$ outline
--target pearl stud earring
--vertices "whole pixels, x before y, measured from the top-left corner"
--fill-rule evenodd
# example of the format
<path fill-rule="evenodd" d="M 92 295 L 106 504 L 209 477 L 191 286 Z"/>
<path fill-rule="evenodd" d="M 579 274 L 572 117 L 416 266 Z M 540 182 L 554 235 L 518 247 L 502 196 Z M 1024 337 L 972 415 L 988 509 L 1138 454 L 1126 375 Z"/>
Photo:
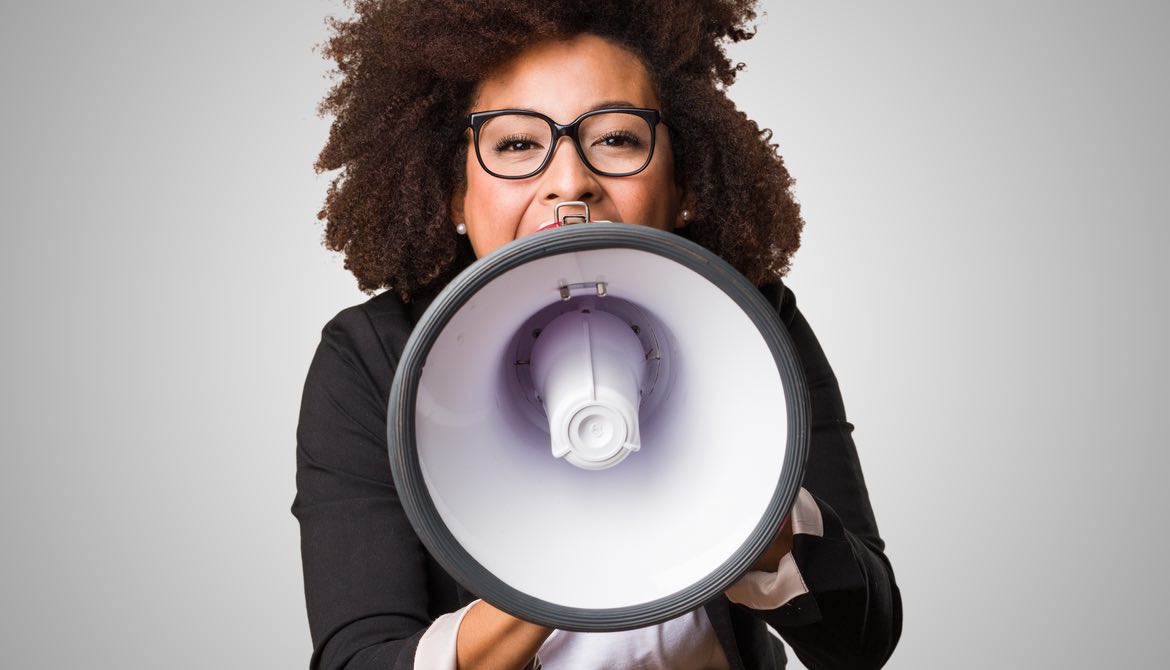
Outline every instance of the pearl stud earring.
<path fill-rule="evenodd" d="M 466 235 L 467 231 L 467 227 L 465 223 L 459 222 L 455 227 L 457 234 L 462 235 Z"/>

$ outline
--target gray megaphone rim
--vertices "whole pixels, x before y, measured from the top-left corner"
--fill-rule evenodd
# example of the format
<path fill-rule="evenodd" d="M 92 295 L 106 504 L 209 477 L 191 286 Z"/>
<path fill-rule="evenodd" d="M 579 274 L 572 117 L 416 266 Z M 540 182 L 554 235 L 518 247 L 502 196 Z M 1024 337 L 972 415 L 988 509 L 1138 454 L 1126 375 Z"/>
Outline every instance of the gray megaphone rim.
<path fill-rule="evenodd" d="M 409 521 L 430 553 L 453 578 L 474 594 L 516 617 L 550 627 L 581 632 L 625 630 L 653 625 L 684 614 L 718 596 L 748 569 L 771 541 L 798 494 L 809 447 L 809 404 L 807 387 L 798 354 L 775 309 L 755 286 L 716 254 L 676 234 L 631 224 L 592 223 L 565 227 L 523 237 L 474 262 L 440 292 L 414 328 L 397 366 L 388 406 L 387 436 L 393 479 Z M 631 606 L 600 609 L 570 607 L 547 602 L 513 588 L 488 571 L 463 548 L 440 517 L 423 478 L 414 434 L 417 391 L 427 356 L 443 328 L 468 299 L 494 279 L 519 266 L 546 256 L 608 248 L 625 248 L 656 254 L 693 270 L 726 293 L 752 321 L 770 349 L 784 387 L 788 420 L 785 455 L 777 488 L 760 521 L 743 544 L 720 567 L 691 586 L 666 597 Z"/>

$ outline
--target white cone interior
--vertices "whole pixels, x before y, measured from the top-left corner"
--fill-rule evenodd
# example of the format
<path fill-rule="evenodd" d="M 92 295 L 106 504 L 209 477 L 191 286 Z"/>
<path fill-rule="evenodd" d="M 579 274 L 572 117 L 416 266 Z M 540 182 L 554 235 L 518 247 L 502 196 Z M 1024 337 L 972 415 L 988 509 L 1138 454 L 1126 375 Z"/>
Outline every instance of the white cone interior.
<path fill-rule="evenodd" d="M 678 593 L 708 576 L 741 547 L 762 517 L 778 485 L 785 454 L 787 423 L 784 388 L 771 351 L 750 318 L 720 289 L 687 267 L 652 253 L 626 249 L 602 249 L 548 256 L 511 270 L 484 287 L 455 314 L 431 348 L 420 379 L 416 408 L 416 436 L 422 475 L 441 518 L 467 552 L 496 577 L 523 593 L 561 606 L 600 609 L 634 606 Z M 609 294 L 637 304 L 665 327 L 673 371 L 669 394 L 651 415 L 640 418 L 640 449 L 614 467 L 590 472 L 551 456 L 548 435 L 519 411 L 507 377 L 514 374 L 506 349 L 523 320 L 559 298 L 560 285 L 605 282 Z"/>

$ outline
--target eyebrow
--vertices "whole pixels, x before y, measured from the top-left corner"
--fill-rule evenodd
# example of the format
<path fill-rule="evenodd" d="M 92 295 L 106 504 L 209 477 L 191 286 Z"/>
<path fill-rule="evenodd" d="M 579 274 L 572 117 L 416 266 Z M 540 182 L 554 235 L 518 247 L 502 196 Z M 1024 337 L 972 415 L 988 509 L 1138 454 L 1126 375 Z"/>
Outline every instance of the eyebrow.
<path fill-rule="evenodd" d="M 612 108 L 631 108 L 629 109 L 639 108 L 638 105 L 626 100 L 608 100 L 596 104 L 589 108 L 586 113 L 601 109 Z M 530 112 L 543 113 L 536 109 L 525 107 L 510 107 L 513 109 Z"/>
<path fill-rule="evenodd" d="M 599 103 L 588 111 L 595 111 L 599 109 L 610 108 L 635 108 L 637 106 L 631 102 L 623 100 L 610 100 Z"/>

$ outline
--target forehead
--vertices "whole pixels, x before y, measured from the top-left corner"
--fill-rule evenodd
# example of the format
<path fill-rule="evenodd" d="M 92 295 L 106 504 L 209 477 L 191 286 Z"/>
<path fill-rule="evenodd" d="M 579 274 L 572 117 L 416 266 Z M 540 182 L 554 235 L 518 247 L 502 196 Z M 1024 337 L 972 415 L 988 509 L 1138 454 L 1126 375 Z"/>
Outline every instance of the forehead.
<path fill-rule="evenodd" d="M 566 123 L 604 101 L 624 101 L 638 107 L 657 108 L 658 102 L 651 77 L 640 59 L 632 52 L 606 39 L 592 35 L 581 35 L 569 40 L 543 42 L 527 49 L 480 82 L 473 102 L 473 111 L 510 108 L 532 109 L 543 113 L 562 123 Z"/>

